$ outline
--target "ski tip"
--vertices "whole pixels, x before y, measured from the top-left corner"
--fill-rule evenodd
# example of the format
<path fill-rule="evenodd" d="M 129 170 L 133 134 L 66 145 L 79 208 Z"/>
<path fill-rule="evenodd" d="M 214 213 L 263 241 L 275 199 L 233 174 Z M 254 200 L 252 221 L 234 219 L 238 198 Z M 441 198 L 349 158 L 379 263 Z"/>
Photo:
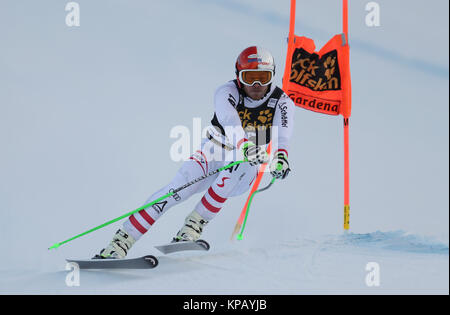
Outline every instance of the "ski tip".
<path fill-rule="evenodd" d="M 157 266 L 158 266 L 159 262 L 157 258 L 155 256 L 151 255 L 148 255 L 143 257 L 145 261 L 149 262 L 153 267 L 153 268 Z"/>
<path fill-rule="evenodd" d="M 207 241 L 200 239 L 196 241 L 196 243 L 204 247 L 206 249 L 204 250 L 208 250 L 210 249 L 210 245 Z"/>

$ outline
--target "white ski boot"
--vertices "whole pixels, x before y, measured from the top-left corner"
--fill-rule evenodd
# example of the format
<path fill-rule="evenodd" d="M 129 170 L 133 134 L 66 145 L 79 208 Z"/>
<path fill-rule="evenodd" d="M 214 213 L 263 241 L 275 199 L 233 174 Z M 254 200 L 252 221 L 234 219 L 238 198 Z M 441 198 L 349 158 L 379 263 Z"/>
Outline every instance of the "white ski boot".
<path fill-rule="evenodd" d="M 136 241 L 132 236 L 128 234 L 123 230 L 119 229 L 115 234 L 111 242 L 105 249 L 101 250 L 100 254 L 93 257 L 96 259 L 121 259 L 126 257 L 128 251 L 133 245 Z"/>
<path fill-rule="evenodd" d="M 200 237 L 204 227 L 208 222 L 202 217 L 194 210 L 186 217 L 184 225 L 181 229 L 173 239 L 172 242 L 189 241 L 197 241 Z"/>

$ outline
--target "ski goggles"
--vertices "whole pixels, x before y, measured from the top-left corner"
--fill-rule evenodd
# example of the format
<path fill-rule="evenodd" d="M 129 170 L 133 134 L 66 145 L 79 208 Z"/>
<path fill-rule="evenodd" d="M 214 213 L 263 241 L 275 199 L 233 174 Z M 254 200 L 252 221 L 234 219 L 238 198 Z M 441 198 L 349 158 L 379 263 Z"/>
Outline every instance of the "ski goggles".
<path fill-rule="evenodd" d="M 249 69 L 247 70 L 241 70 L 239 73 L 239 81 L 245 85 L 249 86 L 253 86 L 255 83 L 259 83 L 262 86 L 266 86 L 272 83 L 273 79 L 273 71 L 269 70 Z"/>

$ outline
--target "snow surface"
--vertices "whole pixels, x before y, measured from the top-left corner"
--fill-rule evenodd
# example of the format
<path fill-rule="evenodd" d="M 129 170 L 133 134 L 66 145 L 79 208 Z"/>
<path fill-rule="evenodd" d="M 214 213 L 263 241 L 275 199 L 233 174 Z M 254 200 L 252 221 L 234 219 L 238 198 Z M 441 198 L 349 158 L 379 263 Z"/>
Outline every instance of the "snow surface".
<path fill-rule="evenodd" d="M 80 287 L 66 286 L 65 258 L 88 258 L 104 247 L 120 224 L 110 226 L 48 252 L 47 247 L 141 206 L 149 195 L 171 179 L 182 162 L 171 162 L 169 152 L 175 139 L 169 137 L 172 127 L 182 125 L 192 128 L 192 118 L 199 117 L 205 127 L 213 115 L 212 99 L 215 88 L 233 77 L 235 57 L 243 48 L 257 43 L 273 52 L 277 65 L 277 84 L 281 86 L 289 18 L 289 1 L 250 0 L 98 1 L 79 0 L 82 26 L 73 29 L 65 26 L 65 2 L 9 0 L 0 2 L 0 86 L 0 236 L 3 242 L 0 264 L 0 294 L 66 294 L 336 294 L 449 294 L 449 190 L 448 1 L 378 1 L 381 9 L 381 27 L 370 28 L 365 25 L 365 1 L 350 1 L 350 33 L 353 103 L 350 125 L 351 189 L 351 233 L 342 232 L 343 198 L 342 120 L 297 109 L 294 136 L 289 154 L 292 171 L 288 178 L 255 197 L 243 241 L 229 242 L 230 235 L 247 195 L 232 198 L 214 221 L 209 224 L 202 236 L 212 244 L 210 252 L 181 253 L 160 257 L 160 265 L 154 270 L 122 271 L 81 271 Z M 340 1 L 298 1 L 296 33 L 314 38 L 318 47 L 341 30 Z M 153 246 L 168 242 L 201 196 L 197 195 L 163 216 L 129 255 L 158 254 Z M 376 262 L 380 267 L 380 286 L 370 288 L 366 283 L 368 262 Z"/>

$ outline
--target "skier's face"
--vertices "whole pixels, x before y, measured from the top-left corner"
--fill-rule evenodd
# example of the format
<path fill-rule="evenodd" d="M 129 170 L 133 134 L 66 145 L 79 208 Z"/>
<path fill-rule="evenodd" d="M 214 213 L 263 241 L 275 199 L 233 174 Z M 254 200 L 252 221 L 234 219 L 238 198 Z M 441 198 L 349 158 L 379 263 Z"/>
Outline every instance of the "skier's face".
<path fill-rule="evenodd" d="M 264 97 L 269 87 L 269 85 L 265 86 L 261 86 L 260 84 L 256 83 L 252 86 L 250 86 L 244 85 L 244 90 L 247 95 L 254 100 L 258 100 Z"/>

